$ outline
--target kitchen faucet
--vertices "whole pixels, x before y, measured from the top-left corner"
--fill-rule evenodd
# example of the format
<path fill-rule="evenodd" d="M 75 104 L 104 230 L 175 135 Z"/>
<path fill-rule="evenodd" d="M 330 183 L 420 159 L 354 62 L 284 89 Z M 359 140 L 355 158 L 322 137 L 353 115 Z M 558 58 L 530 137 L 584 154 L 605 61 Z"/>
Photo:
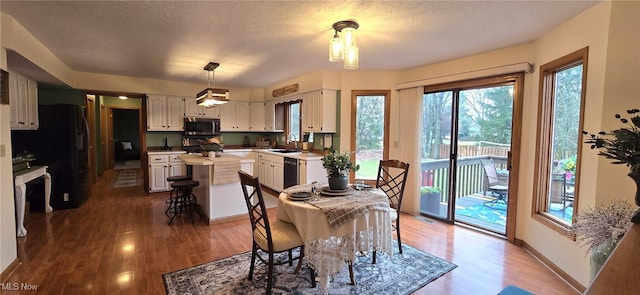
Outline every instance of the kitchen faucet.
<path fill-rule="evenodd" d="M 293 142 L 294 144 L 294 149 L 296 149 L 297 151 L 298 147 L 297 138 L 295 133 L 290 133 L 288 137 L 288 139 L 290 143 Z M 293 135 L 293 140 L 291 140 L 291 138 Z"/>

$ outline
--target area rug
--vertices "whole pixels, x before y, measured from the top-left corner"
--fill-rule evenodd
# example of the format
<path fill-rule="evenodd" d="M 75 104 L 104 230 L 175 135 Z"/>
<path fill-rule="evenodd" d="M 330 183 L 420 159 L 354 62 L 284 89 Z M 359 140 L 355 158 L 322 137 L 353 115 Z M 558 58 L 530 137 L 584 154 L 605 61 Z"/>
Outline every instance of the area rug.
<path fill-rule="evenodd" d="M 140 184 L 140 178 L 138 174 L 138 169 L 129 169 L 125 170 L 117 170 L 116 175 L 111 185 L 112 187 L 116 188 L 129 187 L 136 186 Z"/>
<path fill-rule="evenodd" d="M 371 263 L 371 255 L 358 257 L 354 264 L 354 271 L 356 284 L 351 286 L 347 266 L 330 282 L 328 294 L 410 294 L 457 267 L 456 265 L 434 256 L 404 244 L 402 255 L 396 252 L 391 258 L 383 254 L 378 254 L 376 265 Z M 248 279 L 251 253 L 248 252 L 162 275 L 166 290 L 168 295 L 181 294 L 247 294 L 256 295 L 265 293 L 267 277 L 267 266 L 261 263 L 256 264 L 253 281 Z M 285 265 L 274 267 L 275 281 L 271 294 L 288 294 L 293 295 L 316 294 L 322 294 L 318 283 L 315 288 L 311 288 L 309 269 L 305 262 L 299 274 L 293 274 L 296 264 L 292 267 Z M 394 240 L 394 249 L 398 248 Z"/>
<path fill-rule="evenodd" d="M 491 207 L 486 206 L 481 203 L 469 207 L 461 208 L 456 208 L 455 214 L 462 215 L 470 217 L 479 220 L 499 225 L 506 226 L 506 205 L 501 202 L 497 202 L 496 204 L 490 205 Z"/>
<path fill-rule="evenodd" d="M 470 217 L 479 220 L 503 226 L 506 226 L 506 219 L 507 211 L 506 213 L 507 205 L 501 202 L 498 202 L 494 205 L 485 206 L 481 203 L 468 207 L 460 208 L 456 208 L 456 214 Z M 550 212 L 551 214 L 569 221 L 571 221 L 571 217 L 573 213 L 573 208 L 571 207 L 566 208 L 565 215 L 562 214 L 563 209 L 561 204 L 552 204 L 550 207 L 551 211 Z"/>

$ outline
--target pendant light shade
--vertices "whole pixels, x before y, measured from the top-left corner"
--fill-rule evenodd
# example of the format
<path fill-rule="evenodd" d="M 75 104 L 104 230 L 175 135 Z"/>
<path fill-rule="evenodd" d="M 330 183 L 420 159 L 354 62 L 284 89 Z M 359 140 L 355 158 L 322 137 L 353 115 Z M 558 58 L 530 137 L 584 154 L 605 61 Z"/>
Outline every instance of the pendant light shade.
<path fill-rule="evenodd" d="M 225 89 L 215 88 L 215 81 L 214 83 L 214 87 L 211 87 L 211 82 L 214 70 L 219 66 L 219 63 L 209 62 L 204 68 L 208 73 L 209 87 L 203 90 L 196 94 L 196 98 L 197 104 L 202 106 L 209 107 L 213 107 L 217 105 L 228 103 L 229 99 L 229 90 Z"/>
<path fill-rule="evenodd" d="M 353 21 L 341 21 L 333 24 L 334 36 L 329 41 L 329 61 L 334 62 L 344 61 L 344 69 L 358 69 L 358 56 L 359 54 L 356 42 L 356 31 L 359 27 L 359 24 Z"/>

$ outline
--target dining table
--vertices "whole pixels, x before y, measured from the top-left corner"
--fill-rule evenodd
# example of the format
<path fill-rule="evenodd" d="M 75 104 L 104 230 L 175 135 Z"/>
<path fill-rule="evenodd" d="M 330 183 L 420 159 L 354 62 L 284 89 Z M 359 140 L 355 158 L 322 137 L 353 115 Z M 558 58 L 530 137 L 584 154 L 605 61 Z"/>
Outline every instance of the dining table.
<path fill-rule="evenodd" d="M 389 201 L 385 193 L 381 190 L 372 187 L 355 189 L 352 185 L 345 191 L 331 191 L 326 184 L 303 184 L 290 187 L 280 193 L 277 208 L 277 219 L 281 221 L 291 223 L 295 226 L 305 245 L 305 259 L 315 271 L 322 292 L 326 294 L 332 277 L 339 273 L 344 267 L 354 262 L 357 255 L 366 255 L 374 251 L 392 256 L 392 231 Z"/>

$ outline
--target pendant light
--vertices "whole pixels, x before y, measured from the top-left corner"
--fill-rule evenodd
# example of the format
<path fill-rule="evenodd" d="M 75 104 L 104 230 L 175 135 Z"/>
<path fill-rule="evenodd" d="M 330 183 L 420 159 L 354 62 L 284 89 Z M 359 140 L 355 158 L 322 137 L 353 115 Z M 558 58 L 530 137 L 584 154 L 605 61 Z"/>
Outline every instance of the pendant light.
<path fill-rule="evenodd" d="M 201 91 L 196 95 L 197 104 L 202 106 L 209 107 L 215 107 L 213 106 L 224 104 L 229 102 L 229 90 L 225 89 L 215 88 L 215 78 L 214 81 L 214 87 L 211 87 L 211 82 L 214 71 L 219 65 L 219 63 L 209 62 L 204 68 L 208 73 L 208 88 Z"/>

